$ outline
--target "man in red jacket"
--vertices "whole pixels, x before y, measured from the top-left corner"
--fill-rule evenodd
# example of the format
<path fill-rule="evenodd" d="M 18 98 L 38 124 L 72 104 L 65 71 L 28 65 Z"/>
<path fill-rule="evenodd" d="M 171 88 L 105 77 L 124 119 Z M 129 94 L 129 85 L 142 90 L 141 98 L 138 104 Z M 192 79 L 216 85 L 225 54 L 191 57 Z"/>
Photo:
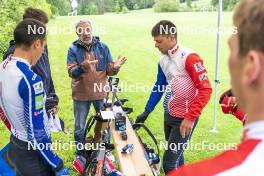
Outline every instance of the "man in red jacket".
<path fill-rule="evenodd" d="M 136 118 L 136 123 L 140 122 L 144 123 L 148 116 L 154 109 L 160 100 L 166 87 L 166 93 L 164 103 L 164 126 L 165 138 L 168 143 L 168 147 L 164 153 L 163 162 L 163 168 L 166 173 L 174 168 L 184 164 L 184 159 L 183 154 L 184 150 L 184 146 L 191 137 L 192 132 L 194 129 L 203 109 L 209 101 L 212 90 L 203 61 L 198 54 L 190 49 L 183 46 L 177 40 L 176 26 L 170 21 L 162 20 L 153 27 L 152 31 L 152 35 L 155 41 L 155 45 L 161 53 L 160 60 L 158 64 L 158 69 L 157 80 L 153 88 L 144 112 Z"/>
<path fill-rule="evenodd" d="M 244 134 L 242 143 L 238 145 L 236 149 L 226 151 L 223 153 L 211 159 L 185 166 L 179 169 L 176 169 L 167 174 L 167 176 L 247 176 L 263 176 L 264 170 L 263 166 L 264 146 L 264 80 L 264 14 L 264 0 L 243 0 L 235 11 L 234 18 L 234 25 L 238 28 L 238 33 L 231 36 L 229 40 L 230 53 L 229 62 L 229 68 L 231 75 L 232 90 L 236 96 L 236 100 L 243 111 L 247 113 L 247 123 L 244 127 Z"/>

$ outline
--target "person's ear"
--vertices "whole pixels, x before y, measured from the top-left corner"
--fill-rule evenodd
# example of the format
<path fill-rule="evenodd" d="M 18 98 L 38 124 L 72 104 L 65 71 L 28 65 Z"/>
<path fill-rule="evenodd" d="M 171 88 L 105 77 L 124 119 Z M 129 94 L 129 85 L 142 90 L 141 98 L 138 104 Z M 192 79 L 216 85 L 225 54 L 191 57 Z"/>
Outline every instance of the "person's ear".
<path fill-rule="evenodd" d="M 254 83 L 255 82 L 259 79 L 262 67 L 261 64 L 261 60 L 259 59 L 262 59 L 260 53 L 258 51 L 252 50 L 253 51 L 249 51 L 249 52 L 245 58 L 242 59 L 245 59 L 245 65 L 243 71 L 243 75 L 242 80 L 245 85 L 249 85 Z"/>
<path fill-rule="evenodd" d="M 38 39 L 34 41 L 33 44 L 34 49 L 38 49 L 38 48 L 42 47 L 42 44 L 40 39 Z"/>
<path fill-rule="evenodd" d="M 174 35 L 170 35 L 168 36 L 171 43 L 172 42 L 175 40 Z"/>

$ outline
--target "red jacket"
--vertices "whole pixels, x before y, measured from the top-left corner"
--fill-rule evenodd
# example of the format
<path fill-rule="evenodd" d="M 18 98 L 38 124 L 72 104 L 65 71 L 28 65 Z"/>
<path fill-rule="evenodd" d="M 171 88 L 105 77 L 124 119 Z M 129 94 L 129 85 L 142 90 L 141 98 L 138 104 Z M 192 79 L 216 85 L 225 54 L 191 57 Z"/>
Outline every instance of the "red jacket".
<path fill-rule="evenodd" d="M 190 49 L 186 48 L 179 44 L 178 43 L 175 47 L 168 52 L 168 55 L 162 55 L 160 59 L 157 80 L 151 94 L 147 104 L 146 108 L 150 113 L 159 101 L 163 93 L 164 92 L 160 92 L 162 86 L 167 86 L 167 88 L 164 103 L 164 108 L 166 112 L 175 117 L 182 118 L 186 118 L 192 121 L 194 121 L 200 116 L 203 109 L 209 101 L 211 96 L 212 90 L 208 77 L 207 72 L 203 64 L 203 60 L 199 56 Z"/>

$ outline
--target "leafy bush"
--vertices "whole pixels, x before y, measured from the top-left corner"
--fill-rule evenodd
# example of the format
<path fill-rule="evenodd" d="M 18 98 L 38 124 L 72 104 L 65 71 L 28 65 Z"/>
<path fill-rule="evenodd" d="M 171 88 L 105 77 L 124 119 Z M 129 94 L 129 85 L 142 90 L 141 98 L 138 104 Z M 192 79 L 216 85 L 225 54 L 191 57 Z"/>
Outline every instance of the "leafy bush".
<path fill-rule="evenodd" d="M 78 14 L 83 15 L 94 15 L 99 14 L 99 7 L 96 0 L 82 0 L 79 2 L 78 9 Z M 104 13 L 104 11 L 103 9 L 101 13 Z"/>
<path fill-rule="evenodd" d="M 43 10 L 47 13 L 50 18 L 51 14 L 50 4 L 46 3 L 46 0 L 1 0 L 1 4 L 0 13 L 1 14 L 0 19 L 0 56 L 2 59 L 2 56 L 6 50 L 9 45 L 9 41 L 13 38 L 13 31 L 17 23 L 22 20 L 22 16 L 26 8 L 32 6 L 30 7 L 38 8 Z"/>
<path fill-rule="evenodd" d="M 88 10 L 86 9 L 91 7 L 88 7 L 92 5 L 92 6 L 96 5 L 98 10 L 98 14 L 103 14 L 106 12 L 115 12 L 117 13 L 122 12 L 123 7 L 125 7 L 129 10 L 135 10 L 148 8 L 152 8 L 155 2 L 154 0 L 78 0 L 78 14 L 80 15 L 84 15 L 91 12 L 91 10 Z M 67 1 L 65 0 L 54 0 L 57 1 Z M 57 10 L 59 7 L 57 9 L 53 9 L 53 11 L 57 11 Z M 52 0 L 46 0 L 52 2 L 54 1 Z M 97 8 L 93 7 L 91 8 L 96 9 Z M 52 5 L 54 4 L 52 3 L 51 3 Z"/>
<path fill-rule="evenodd" d="M 139 9 L 152 8 L 155 3 L 155 1 L 153 0 L 135 0 L 137 5 L 139 6 Z"/>
<path fill-rule="evenodd" d="M 82 14 L 87 15 L 95 15 L 99 14 L 97 6 L 93 3 L 91 3 L 84 9 L 84 13 Z"/>
<path fill-rule="evenodd" d="M 123 12 L 124 14 L 129 12 L 128 8 L 125 6 L 123 6 L 122 10 L 122 14 Z"/>
<path fill-rule="evenodd" d="M 119 13 L 121 9 L 118 1 L 117 0 L 115 7 L 115 12 L 118 13 Z"/>
<path fill-rule="evenodd" d="M 138 10 L 139 8 L 138 4 L 135 4 L 133 8 L 134 10 Z"/>
<path fill-rule="evenodd" d="M 53 15 L 58 15 L 63 16 L 68 14 L 71 10 L 71 6 L 70 1 L 66 0 L 47 0 L 47 3 L 51 4 L 51 10 Z"/>
<path fill-rule="evenodd" d="M 186 3 L 188 7 L 191 7 L 192 1 L 193 0 L 186 0 Z"/>
<path fill-rule="evenodd" d="M 129 10 L 134 10 L 134 5 L 135 7 L 136 1 L 134 0 L 124 0 L 125 5 L 128 9 Z"/>
<path fill-rule="evenodd" d="M 115 6 L 115 12 L 117 13 L 121 12 L 124 13 L 128 13 L 129 11 L 129 9 L 126 4 L 128 3 L 128 0 L 117 0 Z M 130 10 L 131 9 L 133 9 L 133 6 L 132 8 L 130 3 Z M 130 1 L 131 4 L 133 2 Z"/>
<path fill-rule="evenodd" d="M 239 1 L 240 0 L 230 0 L 228 5 L 227 10 L 231 11 L 232 10 L 235 8 Z"/>
<path fill-rule="evenodd" d="M 157 0 L 154 6 L 154 11 L 157 12 L 175 12 L 179 11 L 179 8 L 180 4 L 179 0 Z"/>

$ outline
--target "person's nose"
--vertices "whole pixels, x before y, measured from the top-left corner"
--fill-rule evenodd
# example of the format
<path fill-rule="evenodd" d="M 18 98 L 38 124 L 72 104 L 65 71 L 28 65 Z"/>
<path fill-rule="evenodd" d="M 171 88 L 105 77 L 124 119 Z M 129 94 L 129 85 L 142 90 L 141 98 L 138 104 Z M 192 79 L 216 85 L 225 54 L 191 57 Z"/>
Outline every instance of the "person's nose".
<path fill-rule="evenodd" d="M 84 33 L 85 36 L 90 36 L 90 32 L 86 31 Z"/>

